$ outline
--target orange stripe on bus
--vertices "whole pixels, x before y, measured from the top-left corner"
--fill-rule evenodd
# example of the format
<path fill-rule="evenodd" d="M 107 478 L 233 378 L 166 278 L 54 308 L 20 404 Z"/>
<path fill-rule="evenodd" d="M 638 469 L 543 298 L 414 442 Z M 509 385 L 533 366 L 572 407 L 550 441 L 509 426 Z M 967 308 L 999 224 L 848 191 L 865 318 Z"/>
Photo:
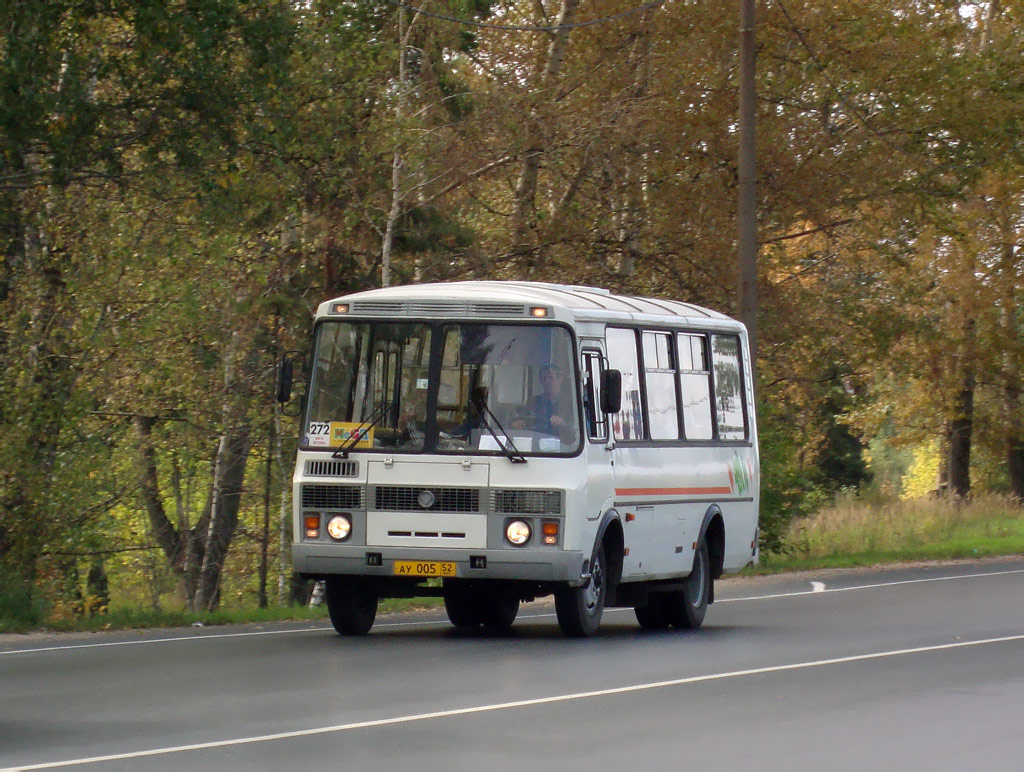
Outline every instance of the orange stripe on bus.
<path fill-rule="evenodd" d="M 731 487 L 693 487 L 691 488 L 618 488 L 615 491 L 618 496 L 641 495 L 698 495 L 727 494 L 732 493 Z"/>

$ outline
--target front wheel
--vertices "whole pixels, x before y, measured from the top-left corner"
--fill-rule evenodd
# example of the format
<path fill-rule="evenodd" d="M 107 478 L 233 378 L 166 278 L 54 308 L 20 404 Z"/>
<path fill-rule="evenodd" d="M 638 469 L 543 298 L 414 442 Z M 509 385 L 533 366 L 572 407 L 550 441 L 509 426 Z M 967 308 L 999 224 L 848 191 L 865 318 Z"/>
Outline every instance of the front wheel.
<path fill-rule="evenodd" d="M 353 577 L 329 576 L 325 583 L 325 593 L 330 619 L 336 631 L 341 635 L 360 636 L 367 634 L 374 622 L 378 604 L 378 593 L 372 586 Z"/>
<path fill-rule="evenodd" d="M 484 604 L 481 609 L 482 622 L 486 630 L 491 633 L 509 633 L 517 616 L 520 604 L 519 598 L 501 594 L 495 594 L 485 598 Z"/>
<path fill-rule="evenodd" d="M 706 542 L 702 539 L 695 553 L 693 568 L 682 590 L 668 593 L 665 598 L 665 608 L 669 622 L 677 629 L 697 629 L 702 625 L 708 605 L 712 580 L 711 576 L 709 554 Z"/>
<path fill-rule="evenodd" d="M 573 637 L 586 637 L 592 635 L 598 629 L 603 613 L 607 593 L 606 578 L 606 560 L 604 547 L 601 543 L 595 551 L 590 567 L 591 579 L 584 587 L 567 587 L 555 592 L 555 605 L 557 620 L 562 631 L 565 635 Z"/>
<path fill-rule="evenodd" d="M 483 621 L 479 602 L 475 593 L 468 589 L 455 583 L 451 583 L 445 580 L 444 587 L 444 606 L 448 617 L 453 626 L 460 629 L 474 629 L 480 626 Z"/>

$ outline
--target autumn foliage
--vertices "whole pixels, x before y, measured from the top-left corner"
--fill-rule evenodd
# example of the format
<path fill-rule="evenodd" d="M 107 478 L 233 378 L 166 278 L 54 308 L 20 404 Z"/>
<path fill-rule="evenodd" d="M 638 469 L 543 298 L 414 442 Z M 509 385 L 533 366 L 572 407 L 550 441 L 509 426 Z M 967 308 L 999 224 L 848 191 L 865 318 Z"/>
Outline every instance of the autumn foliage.
<path fill-rule="evenodd" d="M 306 347 L 312 308 L 325 297 L 381 284 L 473 278 L 530 278 L 688 300 L 728 312 L 736 310 L 737 9 L 734 4 L 691 0 L 643 5 L 624 0 L 508 2 L 424 0 L 413 10 L 385 2 L 53 2 L 26 0 L 0 9 L 0 559 L 6 572 L 58 603 L 76 603 L 95 564 L 106 567 L 112 594 L 140 603 L 212 608 L 227 597 L 288 597 L 287 546 L 281 523 L 296 423 L 272 404 L 273 366 L 284 352 Z M 980 486 L 1024 498 L 1024 320 L 1020 311 L 1024 278 L 1024 5 L 1019 0 L 976 3 L 785 0 L 757 5 L 757 126 L 760 316 L 759 396 L 765 470 L 765 547 L 785 548 L 785 521 L 871 479 L 863 448 L 933 447 L 941 459 L 934 490 L 964 499 Z"/>

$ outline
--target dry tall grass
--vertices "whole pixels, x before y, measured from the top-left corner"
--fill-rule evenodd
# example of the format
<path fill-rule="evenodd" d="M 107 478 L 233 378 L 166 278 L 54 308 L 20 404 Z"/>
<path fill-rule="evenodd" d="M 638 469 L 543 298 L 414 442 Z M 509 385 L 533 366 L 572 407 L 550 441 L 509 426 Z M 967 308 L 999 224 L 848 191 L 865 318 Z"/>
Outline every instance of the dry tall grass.
<path fill-rule="evenodd" d="M 920 553 L 922 548 L 949 544 L 956 555 L 974 540 L 981 547 L 989 545 L 992 540 L 1011 539 L 1024 535 L 1024 510 L 1019 503 L 1004 497 L 984 497 L 960 504 L 938 499 L 921 499 L 904 501 L 869 502 L 850 496 L 840 498 L 831 506 L 814 515 L 793 521 L 788 531 L 788 542 L 799 556 L 813 558 L 871 553 Z"/>

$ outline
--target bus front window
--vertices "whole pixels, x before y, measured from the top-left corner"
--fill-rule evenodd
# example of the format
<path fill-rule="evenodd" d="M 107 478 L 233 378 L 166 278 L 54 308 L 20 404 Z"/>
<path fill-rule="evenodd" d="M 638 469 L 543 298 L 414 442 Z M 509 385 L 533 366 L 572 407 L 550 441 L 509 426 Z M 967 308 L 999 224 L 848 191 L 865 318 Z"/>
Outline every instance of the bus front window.
<path fill-rule="evenodd" d="M 506 452 L 510 440 L 516 451 L 527 454 L 570 454 L 580 447 L 579 411 L 571 335 L 565 328 L 549 325 L 506 325 L 479 323 L 414 323 L 327 321 L 318 326 L 303 439 L 304 448 L 389 449 L 401 452 L 482 453 Z M 438 360 L 431 362 L 432 335 L 441 335 Z"/>
<path fill-rule="evenodd" d="M 561 327 L 475 324 L 460 324 L 443 327 L 443 344 L 437 412 L 440 451 L 489 452 L 503 450 L 510 440 L 514 449 L 522 453 L 559 454 L 576 452 L 580 442 L 578 404 L 571 338 L 567 330 Z"/>
<path fill-rule="evenodd" d="M 431 332 L 429 325 L 418 324 L 327 322 L 318 327 L 303 443 L 307 447 L 337 448 L 354 443 L 353 449 L 378 448 L 399 448 L 410 451 L 422 450 L 424 446 Z M 356 437 L 365 429 L 365 437 Z"/>

